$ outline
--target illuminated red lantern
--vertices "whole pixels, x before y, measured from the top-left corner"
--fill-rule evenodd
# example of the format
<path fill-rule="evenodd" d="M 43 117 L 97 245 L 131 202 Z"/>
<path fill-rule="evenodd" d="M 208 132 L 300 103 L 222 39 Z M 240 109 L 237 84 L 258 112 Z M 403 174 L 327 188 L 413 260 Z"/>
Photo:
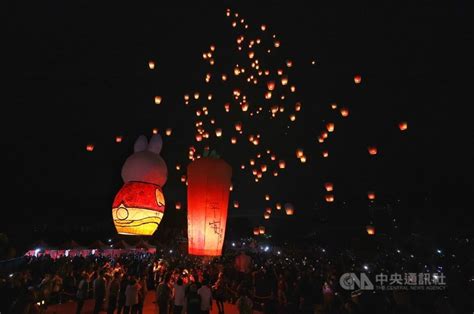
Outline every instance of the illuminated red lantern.
<path fill-rule="evenodd" d="M 222 248 L 225 235 L 229 197 L 229 190 L 231 183 L 232 168 L 223 160 L 217 158 L 203 157 L 192 162 L 187 168 L 188 178 L 188 253 L 192 255 L 220 256 L 222 252 Z"/>
<path fill-rule="evenodd" d="M 86 144 L 86 149 L 88 152 L 92 152 L 94 149 L 94 145 L 92 144 L 88 144 L 87 146 Z"/>
<path fill-rule="evenodd" d="M 354 78 L 354 83 L 356 84 L 360 84 L 362 79 L 363 78 L 359 75 L 355 75 Z"/>
<path fill-rule="evenodd" d="M 323 151 L 323 153 L 322 153 L 324 158 L 327 158 L 329 156 L 329 152 L 327 151 Z"/>
<path fill-rule="evenodd" d="M 175 204 L 175 208 L 176 210 L 180 210 L 181 208 L 181 203 L 180 202 L 176 202 Z"/>
<path fill-rule="evenodd" d="M 269 218 L 270 220 L 270 214 L 267 212 L 265 212 L 264 215 L 264 219 L 268 220 Z"/>
<path fill-rule="evenodd" d="M 333 132 L 335 127 L 334 123 L 327 123 L 326 127 L 328 131 L 329 132 Z"/>
<path fill-rule="evenodd" d="M 235 125 L 235 130 L 237 131 L 241 131 L 242 129 L 242 123 L 240 122 L 236 122 Z"/>
<path fill-rule="evenodd" d="M 333 183 L 327 182 L 326 184 L 325 182 L 325 187 L 326 191 L 330 192 L 333 191 Z"/>
<path fill-rule="evenodd" d="M 401 122 L 400 122 L 398 126 L 401 131 L 405 131 L 408 127 L 408 126 L 407 122 L 403 122 L 405 121 Z"/>
<path fill-rule="evenodd" d="M 234 201 L 233 205 L 235 209 L 236 208 L 239 208 L 239 202 L 238 201 Z"/>
<path fill-rule="evenodd" d="M 327 194 L 325 197 L 326 202 L 331 203 L 329 202 L 334 202 L 334 195 L 332 194 Z"/>
<path fill-rule="evenodd" d="M 349 116 L 349 109 L 344 107 L 345 108 L 341 108 L 340 112 L 343 117 L 345 117 Z"/>
<path fill-rule="evenodd" d="M 137 182 L 132 181 L 125 184 L 117 194 L 114 200 L 112 208 L 112 213 L 115 226 L 119 234 L 136 235 L 152 235 L 155 231 L 160 223 L 164 213 L 165 205 L 164 197 L 160 186 L 149 183 Z"/>
<path fill-rule="evenodd" d="M 264 226 L 260 226 L 259 229 L 259 234 L 261 235 L 265 234 L 265 227 Z"/>
<path fill-rule="evenodd" d="M 372 155 L 376 155 L 378 151 L 377 148 L 378 147 L 373 146 L 369 146 L 368 149 L 369 154 Z"/>
<path fill-rule="evenodd" d="M 274 81 L 271 81 L 267 82 L 267 88 L 269 91 L 273 91 L 275 87 L 275 83 Z"/>
<path fill-rule="evenodd" d="M 290 203 L 286 203 L 284 207 L 285 207 L 285 208 L 286 215 L 290 215 L 289 216 L 294 214 L 294 208 L 292 204 Z"/>
<path fill-rule="evenodd" d="M 282 207 L 280 203 L 276 203 L 276 208 L 277 210 L 281 210 Z"/>
<path fill-rule="evenodd" d="M 254 227 L 253 232 L 254 235 L 259 235 L 260 234 L 259 227 Z"/>
<path fill-rule="evenodd" d="M 228 103 L 227 102 L 224 106 L 226 112 L 229 112 L 230 110 L 230 104 Z"/>
<path fill-rule="evenodd" d="M 375 227 L 370 225 L 367 225 L 366 227 L 366 231 L 368 235 L 375 235 Z"/>
<path fill-rule="evenodd" d="M 368 194 L 367 195 L 369 200 L 374 200 L 375 198 L 375 193 L 373 192 L 368 192 Z"/>

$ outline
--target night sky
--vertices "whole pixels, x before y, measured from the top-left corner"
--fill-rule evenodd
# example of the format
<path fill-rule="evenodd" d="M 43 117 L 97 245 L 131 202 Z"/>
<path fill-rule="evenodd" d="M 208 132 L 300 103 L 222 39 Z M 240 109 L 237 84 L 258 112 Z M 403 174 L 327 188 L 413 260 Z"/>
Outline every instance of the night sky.
<path fill-rule="evenodd" d="M 473 222 L 472 197 L 473 132 L 470 115 L 472 105 L 473 41 L 472 10 L 467 1 L 449 1 L 440 5 L 434 1 L 412 3 L 360 1 L 317 1 L 311 9 L 306 1 L 260 1 L 258 6 L 236 2 L 203 1 L 191 5 L 185 2 L 114 2 L 80 1 L 24 2 L 7 4 L 7 37 L 2 46 L 7 55 L 2 59 L 5 69 L 1 143 L 3 164 L 2 213 L 0 228 L 12 237 L 32 237 L 31 231 L 39 224 L 66 226 L 99 222 L 112 227 L 111 208 L 113 197 L 123 183 L 119 173 L 124 161 L 132 153 L 134 140 L 142 133 L 150 137 L 153 129 L 173 128 L 172 137 L 164 136 L 162 156 L 168 165 L 169 177 L 164 189 L 168 203 L 167 212 L 175 212 L 174 201 L 185 203 L 186 189 L 179 179 L 184 172 L 174 170 L 175 164 L 187 165 L 188 146 L 195 145 L 195 107 L 184 105 L 183 95 L 200 89 L 203 96 L 212 91 L 217 101 L 208 106 L 224 131 L 223 139 L 212 139 L 209 143 L 234 169 L 232 200 L 239 200 L 240 209 L 229 208 L 231 217 L 249 217 L 253 224 L 278 225 L 310 232 L 319 228 L 363 227 L 370 221 L 370 212 L 390 208 L 389 216 L 401 220 L 401 230 L 440 233 L 471 232 Z M 295 63 L 289 72 L 290 81 L 297 86 L 296 98 L 304 107 L 293 124 L 286 120 L 254 122 L 243 116 L 244 131 L 262 132 L 266 142 L 256 148 L 243 138 L 238 145 L 230 145 L 231 121 L 222 106 L 230 92 L 205 84 L 204 77 L 209 68 L 201 56 L 212 44 L 216 45 L 217 73 L 225 68 L 231 77 L 232 64 L 244 59 L 235 48 L 235 38 L 242 33 L 230 27 L 231 19 L 225 16 L 226 8 L 239 12 L 256 34 L 261 23 L 268 26 L 267 37 L 275 32 L 282 44 L 278 51 L 261 58 L 277 69 L 289 58 Z M 288 163 L 286 168 L 276 179 L 269 176 L 257 184 L 248 169 L 240 170 L 241 163 L 269 147 Z M 263 209 L 277 201 L 295 204 L 295 217 L 286 217 L 281 213 L 264 222 Z M 336 122 L 336 129 L 324 146 L 331 153 L 328 159 L 321 158 L 322 146 L 316 138 L 328 121 Z M 323 183 L 334 182 L 336 200 L 333 205 L 325 203 Z M 343 118 L 329 106 L 334 102 L 350 109 L 350 117 Z M 294 155 L 297 147 L 303 147 L 309 161 L 302 165 Z M 367 190 L 377 191 L 377 199 L 371 206 L 367 199 Z M 368 156 L 367 145 L 378 146 L 379 155 Z M 249 99 L 265 90 L 263 86 L 248 92 Z M 402 132 L 397 128 L 400 121 L 408 121 L 408 130 Z M 164 97 L 161 105 L 153 104 L 155 94 Z M 354 74 L 362 75 L 362 84 L 354 85 Z M 156 60 L 156 70 L 150 71 L 147 60 Z M 88 143 L 96 145 L 92 153 L 85 151 Z M 122 144 L 115 143 L 116 134 L 124 137 Z M 229 81 L 230 90 L 243 87 Z M 272 196 L 272 202 L 264 202 L 266 192 Z"/>

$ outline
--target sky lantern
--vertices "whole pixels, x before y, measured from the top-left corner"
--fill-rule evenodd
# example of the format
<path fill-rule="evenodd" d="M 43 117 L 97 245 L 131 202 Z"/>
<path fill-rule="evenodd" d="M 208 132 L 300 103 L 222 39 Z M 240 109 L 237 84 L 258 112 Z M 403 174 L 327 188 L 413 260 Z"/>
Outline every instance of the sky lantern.
<path fill-rule="evenodd" d="M 172 129 L 171 128 L 167 128 L 165 132 L 165 133 L 167 136 L 171 136 L 172 132 Z"/>
<path fill-rule="evenodd" d="M 285 161 L 283 160 L 279 160 L 279 161 L 278 165 L 280 169 L 285 169 L 286 165 Z"/>
<path fill-rule="evenodd" d="M 286 63 L 287 67 L 290 68 L 291 68 L 293 64 L 291 60 L 287 60 Z"/>
<path fill-rule="evenodd" d="M 259 234 L 261 235 L 265 234 L 265 227 L 263 226 L 259 226 Z"/>
<path fill-rule="evenodd" d="M 294 214 L 294 208 L 292 204 L 290 203 L 286 203 L 284 207 L 285 209 L 286 215 L 290 215 L 289 216 Z"/>
<path fill-rule="evenodd" d="M 260 29 L 262 30 L 260 31 L 265 31 L 266 30 L 266 26 L 264 23 L 263 25 L 261 25 Z"/>
<path fill-rule="evenodd" d="M 181 179 L 181 182 L 185 183 L 186 181 L 186 175 L 182 175 L 180 181 Z"/>
<path fill-rule="evenodd" d="M 324 184 L 326 191 L 330 192 L 333 191 L 333 184 L 334 183 L 328 182 Z"/>
<path fill-rule="evenodd" d="M 370 191 L 367 195 L 369 200 L 375 200 L 375 192 Z"/>
<path fill-rule="evenodd" d="M 160 96 L 155 96 L 154 100 L 157 105 L 161 104 L 162 100 L 162 97 Z"/>
<path fill-rule="evenodd" d="M 273 91 L 275 87 L 275 82 L 273 81 L 268 81 L 267 84 L 267 88 L 269 91 Z"/>
<path fill-rule="evenodd" d="M 238 201 L 234 201 L 233 203 L 233 207 L 235 208 L 239 208 L 239 202 Z"/>
<path fill-rule="evenodd" d="M 236 144 L 237 142 L 237 138 L 235 137 L 231 137 L 231 142 L 232 144 Z"/>
<path fill-rule="evenodd" d="M 271 214 L 272 210 L 272 208 L 270 207 L 268 207 L 264 210 L 268 213 Z"/>
<path fill-rule="evenodd" d="M 286 85 L 288 84 L 288 77 L 286 76 L 282 76 L 281 80 L 281 84 L 285 86 Z"/>
<path fill-rule="evenodd" d="M 332 103 L 331 106 L 331 108 L 335 110 L 336 108 L 337 110 L 337 103 Z"/>
<path fill-rule="evenodd" d="M 403 121 L 399 123 L 398 126 L 401 131 L 405 131 L 408 127 L 408 126 L 407 122 Z"/>
<path fill-rule="evenodd" d="M 195 135 L 195 138 L 197 142 L 201 142 L 203 138 L 201 134 L 200 135 L 199 133 Z"/>
<path fill-rule="evenodd" d="M 281 210 L 282 209 L 282 205 L 280 203 L 276 203 L 276 208 L 277 210 Z"/>
<path fill-rule="evenodd" d="M 270 195 L 268 194 L 265 195 L 265 200 L 268 201 L 270 200 Z"/>
<path fill-rule="evenodd" d="M 295 111 L 297 111 L 297 112 L 301 110 L 301 106 L 302 106 L 300 102 L 297 102 L 295 105 Z"/>
<path fill-rule="evenodd" d="M 328 132 L 333 132 L 335 127 L 334 123 L 327 123 L 326 126 L 326 130 L 327 128 Z"/>
<path fill-rule="evenodd" d="M 296 150 L 296 156 L 297 158 L 301 158 L 304 154 L 303 149 L 300 148 Z"/>
<path fill-rule="evenodd" d="M 238 121 L 240 122 L 236 122 L 235 125 L 235 130 L 237 131 L 241 131 L 242 129 L 242 122 Z"/>
<path fill-rule="evenodd" d="M 349 109 L 345 107 L 344 107 L 340 109 L 340 114 L 341 112 L 342 117 L 348 117 L 349 115 Z"/>
<path fill-rule="evenodd" d="M 152 131 L 152 133 L 155 134 L 153 135 L 158 134 L 158 129 L 157 128 L 153 128 Z"/>
<path fill-rule="evenodd" d="M 261 170 L 262 172 L 266 172 L 267 170 L 267 165 L 263 164 L 261 166 Z"/>
<path fill-rule="evenodd" d="M 227 75 L 226 74 L 222 74 L 221 77 L 222 81 L 226 81 L 227 79 Z"/>
<path fill-rule="evenodd" d="M 229 112 L 230 110 L 230 103 L 225 103 L 224 107 L 226 112 Z"/>
<path fill-rule="evenodd" d="M 176 170 L 178 170 L 178 172 L 181 168 L 180 164 L 177 164 L 176 166 Z"/>
<path fill-rule="evenodd" d="M 300 160 L 302 164 L 303 163 L 306 163 L 307 159 L 305 155 L 301 156 Z"/>
<path fill-rule="evenodd" d="M 295 114 L 291 114 L 289 117 L 290 121 L 295 121 L 296 119 L 296 115 Z"/>
<path fill-rule="evenodd" d="M 292 85 L 290 88 L 290 91 L 294 93 L 296 90 L 296 86 Z"/>
<path fill-rule="evenodd" d="M 252 51 L 249 51 L 248 54 L 249 59 L 253 59 L 255 55 L 256 54 Z"/>
<path fill-rule="evenodd" d="M 253 235 L 259 235 L 260 234 L 259 229 L 259 227 L 254 227 L 253 230 Z"/>
<path fill-rule="evenodd" d="M 116 144 L 117 143 L 121 143 L 123 139 L 123 137 L 121 136 L 116 136 L 115 139 Z"/>
<path fill-rule="evenodd" d="M 176 210 L 180 210 L 181 208 L 181 202 L 177 201 L 179 202 L 175 202 L 175 208 Z"/>
<path fill-rule="evenodd" d="M 86 145 L 86 149 L 88 152 L 92 152 L 94 149 L 94 144 L 88 144 Z"/>
<path fill-rule="evenodd" d="M 278 176 L 278 172 L 279 171 L 275 170 L 274 169 L 273 174 L 275 177 Z"/>
<path fill-rule="evenodd" d="M 267 91 L 265 94 L 265 99 L 271 99 L 272 95 L 271 91 Z"/>
<path fill-rule="evenodd" d="M 355 75 L 354 78 L 354 83 L 356 84 L 360 84 L 362 79 L 363 78 L 359 75 Z"/>
<path fill-rule="evenodd" d="M 162 138 L 158 135 L 154 135 L 151 139 L 149 144 L 145 136 L 140 136 L 136 141 L 134 147 L 134 152 L 124 163 L 121 173 L 124 184 L 115 197 L 112 206 L 112 215 L 115 227 L 119 234 L 135 235 L 152 235 L 158 227 L 162 219 L 165 208 L 165 202 L 162 187 L 166 182 L 167 178 L 167 168 L 165 163 L 159 154 L 162 147 Z"/>
<path fill-rule="evenodd" d="M 274 42 L 274 47 L 276 48 L 280 47 L 281 44 L 280 41 L 276 40 Z"/>
<path fill-rule="evenodd" d="M 329 203 L 334 202 L 334 195 L 332 194 L 327 194 L 325 197 L 326 202 L 327 202 Z"/>
<path fill-rule="evenodd" d="M 265 212 L 264 215 L 264 219 L 268 220 L 269 218 L 270 220 L 270 214 L 267 212 Z"/>
<path fill-rule="evenodd" d="M 371 235 L 375 235 L 375 227 L 371 225 L 367 225 L 366 227 L 366 231 L 368 235 L 373 236 Z"/>
<path fill-rule="evenodd" d="M 154 68 L 155 70 L 155 62 L 151 60 L 148 62 L 148 65 L 149 69 L 153 70 Z"/>
<path fill-rule="evenodd" d="M 241 104 L 241 108 L 243 112 L 249 111 L 248 110 L 249 106 L 248 103 L 244 102 Z"/>
<path fill-rule="evenodd" d="M 200 96 L 199 92 L 195 92 L 194 95 L 194 99 L 197 100 L 198 100 Z"/>
<path fill-rule="evenodd" d="M 275 161 L 276 159 L 276 155 L 272 154 L 271 157 L 270 157 L 272 161 Z"/>
<path fill-rule="evenodd" d="M 222 135 L 222 129 L 221 128 L 217 128 L 215 131 L 217 137 L 221 137 Z"/>
<path fill-rule="evenodd" d="M 187 191 L 188 201 L 188 253 L 192 255 L 217 256 L 221 256 L 225 235 L 229 197 L 229 190 L 231 183 L 232 169 L 224 160 L 217 158 L 211 153 L 211 157 L 204 157 L 194 161 L 189 165 L 187 170 L 188 176 L 188 187 Z"/>
<path fill-rule="evenodd" d="M 376 146 L 369 146 L 368 149 L 369 154 L 372 155 L 376 155 L 378 151 Z"/>
<path fill-rule="evenodd" d="M 327 158 L 329 156 L 329 152 L 327 151 L 323 151 L 322 155 L 323 155 L 324 158 Z"/>

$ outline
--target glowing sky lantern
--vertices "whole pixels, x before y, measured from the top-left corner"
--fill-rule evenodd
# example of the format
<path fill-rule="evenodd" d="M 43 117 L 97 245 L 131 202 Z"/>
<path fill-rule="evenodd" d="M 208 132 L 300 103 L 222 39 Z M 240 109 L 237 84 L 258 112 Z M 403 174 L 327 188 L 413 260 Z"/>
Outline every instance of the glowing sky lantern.
<path fill-rule="evenodd" d="M 337 104 L 336 103 L 332 103 L 331 106 L 332 109 L 337 109 Z"/>
<path fill-rule="evenodd" d="M 271 99 L 272 95 L 272 92 L 271 91 L 267 91 L 266 93 L 265 91 L 265 99 Z"/>
<path fill-rule="evenodd" d="M 232 144 L 236 144 L 237 142 L 237 138 L 235 137 L 231 137 L 231 142 Z"/>
<path fill-rule="evenodd" d="M 399 123 L 398 126 L 401 131 L 403 131 L 407 130 L 408 126 L 407 122 L 403 121 Z"/>
<path fill-rule="evenodd" d="M 333 184 L 334 183 L 328 182 L 324 184 L 326 191 L 330 192 L 333 191 Z"/>
<path fill-rule="evenodd" d="M 281 80 L 281 84 L 283 85 L 287 85 L 288 83 L 288 77 L 286 76 L 282 76 Z"/>
<path fill-rule="evenodd" d="M 281 44 L 279 40 L 275 40 L 274 43 L 274 47 L 276 48 L 280 47 Z"/>
<path fill-rule="evenodd" d="M 191 163 L 187 168 L 188 178 L 188 253 L 192 255 L 220 256 L 222 252 L 222 246 L 224 241 L 226 226 L 229 197 L 229 188 L 231 184 L 232 169 L 223 159 L 208 157 L 204 157 Z"/>
<path fill-rule="evenodd" d="M 326 126 L 326 130 L 327 128 L 328 132 L 333 132 L 335 127 L 334 123 L 327 123 Z"/>
<path fill-rule="evenodd" d="M 195 138 L 197 142 L 201 142 L 203 138 L 201 134 L 197 134 L 196 133 Z"/>
<path fill-rule="evenodd" d="M 264 226 L 259 226 L 259 234 L 261 235 L 265 234 L 265 230 L 266 231 Z"/>
<path fill-rule="evenodd" d="M 367 196 L 369 200 L 375 200 L 375 192 L 370 191 L 370 192 L 367 193 Z"/>
<path fill-rule="evenodd" d="M 356 84 L 360 84 L 362 79 L 363 78 L 359 75 L 355 75 L 354 78 L 354 83 Z"/>
<path fill-rule="evenodd" d="M 165 202 L 161 187 L 166 183 L 167 177 L 167 168 L 165 163 L 159 154 L 162 146 L 162 140 L 160 135 L 154 135 L 148 144 L 146 137 L 140 136 L 135 143 L 134 148 L 134 154 L 128 157 L 122 168 L 122 177 L 125 184 L 119 191 L 115 197 L 112 207 L 112 215 L 115 226 L 119 234 L 140 235 L 152 235 L 158 227 L 162 219 L 165 207 Z"/>
<path fill-rule="evenodd" d="M 181 182 L 185 183 L 187 180 L 185 179 L 187 179 L 186 175 L 182 175 L 180 179 L 181 181 Z"/>
<path fill-rule="evenodd" d="M 264 219 L 268 220 L 269 218 L 270 220 L 270 214 L 267 212 L 265 212 L 264 215 Z"/>
<path fill-rule="evenodd" d="M 171 128 L 167 128 L 165 132 L 165 133 L 167 136 L 171 136 L 172 132 L 172 129 Z"/>
<path fill-rule="evenodd" d="M 306 163 L 307 159 L 305 155 L 301 156 L 300 160 L 302 164 L 303 163 Z"/>
<path fill-rule="evenodd" d="M 375 227 L 371 225 L 367 225 L 366 227 L 366 231 L 368 235 L 373 236 L 371 235 L 375 235 Z"/>
<path fill-rule="evenodd" d="M 221 137 L 222 135 L 222 129 L 219 128 L 215 130 L 216 135 L 217 137 Z"/>
<path fill-rule="evenodd" d="M 295 111 L 298 111 L 296 112 L 300 111 L 302 106 L 300 102 L 297 102 L 295 105 Z"/>
<path fill-rule="evenodd" d="M 260 31 L 265 31 L 266 29 L 266 25 L 262 24 L 264 25 L 261 25 L 260 29 L 262 30 Z"/>
<path fill-rule="evenodd" d="M 115 139 L 116 144 L 117 143 L 121 143 L 123 139 L 123 137 L 121 136 L 116 136 Z"/>
<path fill-rule="evenodd" d="M 268 194 L 265 195 L 265 200 L 268 201 L 270 200 L 270 195 Z"/>
<path fill-rule="evenodd" d="M 94 149 L 94 144 L 88 144 L 86 145 L 86 149 L 88 152 L 92 152 Z"/>
<path fill-rule="evenodd" d="M 286 215 L 293 215 L 294 213 L 294 206 L 290 203 L 286 203 L 284 207 L 285 209 Z"/>
<path fill-rule="evenodd" d="M 296 90 L 296 86 L 292 85 L 290 88 L 290 91 L 294 93 Z"/>
<path fill-rule="evenodd" d="M 242 129 L 242 122 L 238 121 L 240 122 L 236 122 L 235 125 L 235 130 L 237 131 L 241 131 Z"/>
<path fill-rule="evenodd" d="M 248 111 L 249 106 L 248 103 L 245 102 L 241 104 L 241 108 L 243 112 L 244 112 Z"/>
<path fill-rule="evenodd" d="M 278 165 L 280 169 L 285 169 L 286 165 L 285 161 L 283 160 L 279 160 L 279 161 Z"/>
<path fill-rule="evenodd" d="M 255 55 L 256 54 L 252 51 L 249 51 L 248 54 L 249 59 L 253 59 Z"/>
<path fill-rule="evenodd" d="M 181 169 L 181 165 L 179 164 L 176 165 L 176 170 L 180 171 L 179 170 Z"/>
<path fill-rule="evenodd" d="M 254 227 L 253 230 L 253 235 L 259 235 L 260 234 L 259 229 L 258 227 Z"/>
<path fill-rule="evenodd" d="M 340 109 L 340 114 L 341 112 L 342 117 L 348 117 L 349 115 L 349 109 L 344 107 Z"/>
<path fill-rule="evenodd" d="M 275 87 L 275 82 L 273 81 L 268 81 L 267 84 L 267 88 L 269 91 L 273 91 Z"/>
<path fill-rule="evenodd" d="M 175 208 L 176 210 L 180 210 L 181 208 L 181 204 L 178 200 L 178 202 L 175 202 Z"/>
<path fill-rule="evenodd" d="M 234 201 L 233 203 L 233 207 L 235 208 L 239 208 L 239 202 L 238 201 Z"/>
<path fill-rule="evenodd" d="M 290 121 L 295 121 L 296 119 L 296 115 L 295 114 L 291 114 L 289 117 Z"/>
<path fill-rule="evenodd" d="M 226 112 L 229 112 L 230 110 L 230 103 L 225 103 L 224 106 Z"/>
<path fill-rule="evenodd" d="M 304 154 L 303 149 L 300 148 L 296 150 L 296 157 L 299 158 L 303 157 Z"/>
<path fill-rule="evenodd" d="M 329 202 L 334 202 L 334 195 L 332 194 L 327 194 L 325 197 L 326 202 L 331 203 Z"/>
<path fill-rule="evenodd" d="M 276 208 L 277 210 L 281 210 L 282 209 L 282 205 L 280 203 L 276 203 Z"/>
<path fill-rule="evenodd" d="M 287 60 L 286 63 L 287 67 L 290 68 L 292 67 L 293 63 L 291 60 Z"/>
<path fill-rule="evenodd" d="M 368 153 L 371 155 L 376 155 L 378 151 L 376 146 L 369 146 L 368 149 Z"/>
<path fill-rule="evenodd" d="M 153 70 L 154 68 L 155 70 L 155 62 L 151 60 L 148 62 L 148 65 L 149 69 Z"/>
<path fill-rule="evenodd" d="M 195 92 L 194 95 L 194 99 L 197 100 L 198 100 L 200 96 L 199 92 Z"/>
<path fill-rule="evenodd" d="M 152 133 L 155 134 L 153 135 L 158 134 L 158 129 L 157 128 L 153 128 L 152 131 Z"/>

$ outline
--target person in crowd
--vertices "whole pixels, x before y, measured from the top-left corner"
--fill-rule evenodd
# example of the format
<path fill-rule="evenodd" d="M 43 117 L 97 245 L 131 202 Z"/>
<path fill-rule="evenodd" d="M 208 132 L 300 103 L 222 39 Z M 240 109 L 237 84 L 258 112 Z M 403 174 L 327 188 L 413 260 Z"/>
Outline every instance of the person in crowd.
<path fill-rule="evenodd" d="M 224 302 L 226 299 L 227 288 L 226 283 L 223 272 L 219 272 L 218 278 L 212 288 L 213 293 L 213 297 L 216 302 L 219 314 L 224 314 Z"/>
<path fill-rule="evenodd" d="M 134 277 L 132 277 L 127 286 L 125 293 L 125 304 L 124 313 L 127 314 L 136 314 L 138 309 L 140 284 L 139 286 L 139 284 Z"/>
<path fill-rule="evenodd" d="M 120 278 L 121 274 L 119 272 L 115 272 L 113 276 L 113 280 L 110 283 L 108 293 L 108 300 L 107 313 L 109 314 L 113 314 L 117 306 L 119 296 L 120 286 Z"/>
<path fill-rule="evenodd" d="M 185 303 L 185 292 L 186 288 L 183 283 L 183 280 L 180 276 L 173 285 L 173 314 L 182 314 Z"/>
<path fill-rule="evenodd" d="M 130 277 L 130 276 L 124 274 L 120 282 L 120 288 L 118 297 L 117 312 L 119 314 L 123 313 L 124 307 L 125 307 L 126 297 L 126 289 L 128 285 L 131 278 Z"/>
<path fill-rule="evenodd" d="M 97 278 L 94 280 L 93 284 L 93 288 L 94 302 L 95 300 L 93 314 L 97 314 L 101 311 L 103 304 L 106 292 L 106 283 L 104 277 L 104 271 L 100 271 L 98 274 Z"/>
<path fill-rule="evenodd" d="M 202 285 L 198 290 L 197 292 L 200 297 L 201 301 L 200 305 L 201 311 L 202 314 L 209 314 L 212 309 L 212 292 L 209 286 L 209 279 L 207 279 L 209 278 L 203 279 Z"/>
<path fill-rule="evenodd" d="M 144 275 L 140 278 L 139 285 L 140 286 L 139 293 L 139 301 L 137 307 L 137 312 L 138 314 L 142 314 L 143 312 L 144 305 L 148 291 L 148 286 L 147 277 L 148 276 Z"/>
<path fill-rule="evenodd" d="M 197 294 L 198 289 L 196 284 L 195 283 L 191 283 L 189 287 L 189 289 L 186 295 L 186 313 L 189 314 L 200 314 L 201 312 L 201 297 Z"/>
<path fill-rule="evenodd" d="M 168 311 L 172 293 L 171 289 L 169 285 L 171 277 L 171 275 L 167 274 L 158 286 L 156 292 L 156 302 L 158 306 L 160 314 L 168 314 Z"/>
<path fill-rule="evenodd" d="M 81 276 L 82 276 L 82 278 L 79 283 L 76 295 L 77 303 L 76 314 L 80 314 L 82 310 L 84 303 L 88 296 L 89 290 L 89 277 L 86 272 L 83 272 Z"/>
<path fill-rule="evenodd" d="M 236 305 L 239 312 L 239 314 L 252 314 L 253 312 L 253 303 L 249 296 L 248 291 L 249 290 L 243 289 L 242 288 L 239 294 L 239 297 L 236 302 Z"/>

